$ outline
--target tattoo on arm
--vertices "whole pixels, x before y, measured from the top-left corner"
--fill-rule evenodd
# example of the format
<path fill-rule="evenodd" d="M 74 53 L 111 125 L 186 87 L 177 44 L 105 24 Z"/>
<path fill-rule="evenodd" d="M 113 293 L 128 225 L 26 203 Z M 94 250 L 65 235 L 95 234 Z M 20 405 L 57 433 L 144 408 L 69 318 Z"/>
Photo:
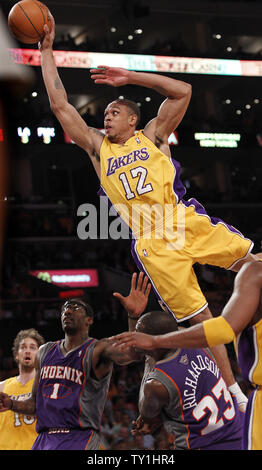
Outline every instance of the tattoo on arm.
<path fill-rule="evenodd" d="M 58 75 L 54 82 L 54 85 L 56 89 L 62 89 L 63 91 L 64 87 L 61 80 L 59 76 Z"/>
<path fill-rule="evenodd" d="M 100 161 L 100 156 L 93 147 L 92 154 L 92 155 L 99 163 Z"/>
<path fill-rule="evenodd" d="M 104 134 L 102 132 L 95 128 L 91 127 L 89 127 L 91 131 L 95 133 L 97 135 L 104 137 Z"/>
<path fill-rule="evenodd" d="M 160 136 L 155 134 L 155 144 L 157 148 L 160 148 L 161 146 L 164 142 L 164 141 Z"/>
<path fill-rule="evenodd" d="M 95 134 L 101 137 L 104 137 L 104 134 L 102 132 L 95 128 L 91 127 L 90 126 L 90 130 Z M 100 161 L 100 156 L 96 151 L 94 147 L 92 151 L 92 155 L 99 163 Z"/>
<path fill-rule="evenodd" d="M 154 86 L 153 89 L 157 92 L 167 97 L 170 97 L 167 95 L 167 91 L 163 88 L 159 86 Z"/>

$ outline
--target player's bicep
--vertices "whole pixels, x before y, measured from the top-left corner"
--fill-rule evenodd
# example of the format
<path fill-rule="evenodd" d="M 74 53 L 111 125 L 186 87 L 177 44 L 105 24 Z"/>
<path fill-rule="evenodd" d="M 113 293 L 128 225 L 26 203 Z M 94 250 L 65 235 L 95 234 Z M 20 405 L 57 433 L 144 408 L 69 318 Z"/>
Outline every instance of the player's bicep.
<path fill-rule="evenodd" d="M 39 348 L 35 361 L 35 376 L 32 388 L 32 399 L 35 400 L 38 386 L 39 381 L 40 377 L 41 367 L 41 359 L 45 345 L 43 345 Z"/>
<path fill-rule="evenodd" d="M 169 400 L 168 390 L 165 388 L 163 384 L 156 380 L 150 380 L 145 383 L 143 393 L 143 397 L 140 404 L 140 412 L 143 419 L 147 422 L 149 422 L 151 418 L 154 418 L 160 415 L 163 406 L 167 404 Z"/>
<path fill-rule="evenodd" d="M 188 87 L 188 92 L 179 98 L 167 98 L 160 106 L 156 120 L 156 126 L 157 130 L 161 136 L 166 136 L 167 139 L 171 133 L 176 129 L 182 120 L 188 107 L 191 97 L 191 86 Z"/>
<path fill-rule="evenodd" d="M 91 137 L 89 134 L 89 129 L 87 125 L 78 112 L 70 103 L 67 102 L 62 105 L 64 106 L 53 107 L 52 109 L 54 113 L 59 121 L 65 132 L 75 143 L 85 149 L 87 149 L 87 147 L 91 147 L 92 143 Z"/>
<path fill-rule="evenodd" d="M 236 277 L 235 282 L 234 291 L 230 299 L 224 309 L 222 314 L 231 326 L 236 334 L 242 331 L 252 320 L 259 306 L 262 284 L 262 266 L 253 263 L 244 265 L 243 267 Z"/>
<path fill-rule="evenodd" d="M 98 169 L 100 169 L 100 161 L 99 154 L 101 145 L 104 138 L 104 134 L 96 129 L 89 127 L 83 119 L 75 108 L 70 103 L 66 102 L 62 106 L 52 107 L 52 109 L 57 118 L 66 134 L 70 137 L 72 141 L 82 148 L 88 153 L 97 172 L 99 173 Z"/>

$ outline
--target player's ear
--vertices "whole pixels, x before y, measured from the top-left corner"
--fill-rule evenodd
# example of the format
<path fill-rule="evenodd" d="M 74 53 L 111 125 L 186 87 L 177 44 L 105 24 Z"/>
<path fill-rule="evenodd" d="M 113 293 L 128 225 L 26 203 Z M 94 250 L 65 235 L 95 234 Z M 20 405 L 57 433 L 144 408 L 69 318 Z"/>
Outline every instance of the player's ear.
<path fill-rule="evenodd" d="M 94 321 L 92 317 L 88 316 L 86 316 L 85 321 L 86 326 L 90 327 L 93 323 Z"/>
<path fill-rule="evenodd" d="M 129 117 L 129 121 L 132 126 L 136 126 L 137 120 L 137 115 L 135 114 L 130 114 Z"/>

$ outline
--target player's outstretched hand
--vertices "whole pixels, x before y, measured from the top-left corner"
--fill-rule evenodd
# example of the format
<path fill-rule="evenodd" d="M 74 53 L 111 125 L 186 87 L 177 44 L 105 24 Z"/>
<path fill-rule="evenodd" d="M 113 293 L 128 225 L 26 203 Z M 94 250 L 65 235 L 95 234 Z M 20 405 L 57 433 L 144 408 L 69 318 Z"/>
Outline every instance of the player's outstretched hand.
<path fill-rule="evenodd" d="M 45 35 L 43 39 L 38 43 L 38 46 L 41 52 L 46 49 L 52 49 L 53 43 L 55 36 L 55 22 L 53 17 L 50 13 L 51 17 L 51 23 L 52 23 L 50 31 L 48 25 L 44 25 L 44 29 Z"/>
<path fill-rule="evenodd" d="M 114 67 L 110 67 L 105 65 L 100 65 L 95 69 L 90 69 L 91 76 L 95 84 L 101 84 L 110 85 L 116 87 L 122 86 L 128 84 L 128 79 L 130 72 L 123 68 Z"/>
<path fill-rule="evenodd" d="M 136 272 L 133 274 L 131 282 L 131 287 L 129 295 L 125 297 L 120 294 L 121 293 L 116 292 L 112 295 L 120 300 L 121 303 L 130 316 L 134 317 L 139 318 L 144 311 L 146 307 L 148 302 L 148 298 L 151 288 L 151 284 L 150 284 L 147 276 L 142 272 L 140 272 L 139 277 Z"/>
<path fill-rule="evenodd" d="M 0 412 L 8 411 L 10 409 L 12 402 L 8 394 L 4 393 L 5 392 L 0 392 Z"/>
<path fill-rule="evenodd" d="M 155 341 L 156 343 L 156 336 L 152 336 L 147 334 L 131 331 L 133 332 L 126 332 L 110 337 L 109 340 L 113 342 L 113 345 L 121 349 L 126 349 L 130 347 L 135 347 L 139 349 L 146 350 L 152 350 L 156 348 Z"/>

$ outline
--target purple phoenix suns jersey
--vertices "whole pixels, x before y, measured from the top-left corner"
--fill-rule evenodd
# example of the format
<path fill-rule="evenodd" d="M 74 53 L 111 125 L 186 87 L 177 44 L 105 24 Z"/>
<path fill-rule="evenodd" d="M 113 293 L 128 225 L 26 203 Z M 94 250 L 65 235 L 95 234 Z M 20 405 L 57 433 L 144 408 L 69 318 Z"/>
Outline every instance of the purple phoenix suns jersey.
<path fill-rule="evenodd" d="M 61 341 L 49 343 L 45 344 L 41 364 L 40 378 L 38 386 L 36 399 L 37 419 L 37 432 L 40 433 L 51 428 L 86 429 L 92 429 L 99 432 L 101 418 L 103 411 L 108 391 L 111 373 L 101 380 L 97 380 L 90 375 L 91 371 L 91 363 L 93 350 L 97 340 L 90 338 L 85 343 L 64 355 L 60 349 Z"/>
<path fill-rule="evenodd" d="M 147 380 L 155 379 L 163 384 L 169 393 L 169 404 L 163 408 L 163 420 L 168 431 L 174 435 L 176 449 L 197 449 L 220 450 L 224 449 L 241 450 L 243 420 L 236 403 L 227 388 L 216 363 L 207 350 L 203 349 L 179 349 L 167 358 L 156 363 L 154 369 L 149 375 Z"/>

